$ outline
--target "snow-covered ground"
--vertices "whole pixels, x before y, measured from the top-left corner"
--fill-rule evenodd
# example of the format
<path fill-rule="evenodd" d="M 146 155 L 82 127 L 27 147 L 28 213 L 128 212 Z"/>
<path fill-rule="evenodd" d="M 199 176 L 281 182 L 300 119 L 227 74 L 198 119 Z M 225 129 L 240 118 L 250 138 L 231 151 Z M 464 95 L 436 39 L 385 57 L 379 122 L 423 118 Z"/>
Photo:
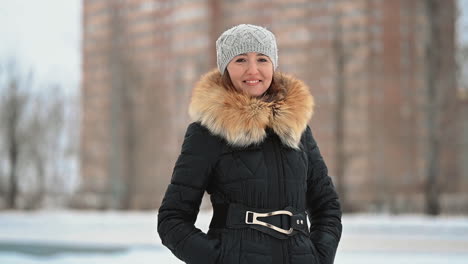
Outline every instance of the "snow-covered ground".
<path fill-rule="evenodd" d="M 157 212 L 108 212 L 104 213 L 75 211 L 41 211 L 37 212 L 0 212 L 0 264 L 85 264 L 89 263 L 104 264 L 136 263 L 141 264 L 168 263 L 180 263 L 161 243 L 156 231 Z M 423 216 L 345 215 L 343 219 L 344 231 L 335 263 L 339 264 L 394 263 L 428 264 L 443 263 L 468 263 L 468 217 L 443 217 L 431 218 Z M 202 212 L 199 217 L 196 225 L 206 232 L 212 212 Z"/>

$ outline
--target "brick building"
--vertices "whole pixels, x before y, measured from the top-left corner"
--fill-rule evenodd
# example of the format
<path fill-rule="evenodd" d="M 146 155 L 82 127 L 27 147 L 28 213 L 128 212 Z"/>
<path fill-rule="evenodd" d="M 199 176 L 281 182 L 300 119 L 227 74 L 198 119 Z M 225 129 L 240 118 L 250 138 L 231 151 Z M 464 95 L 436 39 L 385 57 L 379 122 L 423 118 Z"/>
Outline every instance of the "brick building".
<path fill-rule="evenodd" d="M 83 18 L 83 63 L 81 161 L 82 186 L 75 202 L 79 206 L 103 208 L 157 208 L 165 190 L 189 120 L 187 110 L 192 87 L 202 74 L 215 67 L 215 41 L 221 32 L 235 24 L 248 23 L 263 25 L 276 33 L 279 50 L 279 70 L 297 75 L 309 85 L 318 105 L 311 124 L 332 175 L 349 208 L 361 210 L 423 211 L 428 132 L 426 107 L 428 103 L 426 88 L 429 21 L 423 0 L 407 1 L 363 0 L 356 1 L 330 0 L 301 1 L 297 0 L 243 1 L 199 0 L 126 0 L 120 1 L 84 0 Z M 438 76 L 445 81 L 436 87 L 443 87 L 448 106 L 443 106 L 439 119 L 445 129 L 440 129 L 440 178 L 443 210 L 452 212 L 468 206 L 468 198 L 461 195 L 468 190 L 468 171 L 457 163 L 462 152 L 455 148 L 460 141 L 463 129 L 455 125 L 464 117 L 459 114 L 454 72 L 454 35 L 455 7 L 453 1 L 435 0 L 442 5 L 443 35 L 437 42 L 440 55 Z"/>

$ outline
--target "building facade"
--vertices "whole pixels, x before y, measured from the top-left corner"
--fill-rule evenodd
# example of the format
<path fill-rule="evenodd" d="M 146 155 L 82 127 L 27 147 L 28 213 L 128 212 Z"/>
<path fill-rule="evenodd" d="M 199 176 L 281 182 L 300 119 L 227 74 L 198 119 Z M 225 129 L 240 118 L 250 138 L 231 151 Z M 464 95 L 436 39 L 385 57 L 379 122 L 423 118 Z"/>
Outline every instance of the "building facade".
<path fill-rule="evenodd" d="M 357 1 L 331 0 L 302 1 L 296 0 L 225 1 L 217 0 L 125 0 L 121 1 L 83 0 L 83 63 L 81 161 L 82 186 L 75 199 L 76 207 L 149 209 L 158 207 L 170 178 L 189 120 L 187 109 L 192 88 L 201 75 L 216 66 L 215 41 L 221 32 L 236 24 L 247 23 L 262 25 L 273 31 L 277 38 L 279 50 L 279 70 L 296 75 L 309 85 L 317 104 L 311 126 L 347 209 L 371 211 L 423 211 L 430 135 L 428 127 L 430 99 L 426 90 L 431 76 L 427 67 L 431 42 L 437 44 L 437 88 L 443 96 L 439 99 L 437 121 L 441 128 L 437 130 L 439 171 L 437 179 L 443 211 L 455 212 L 468 207 L 468 198 L 462 196 L 468 189 L 468 173 L 459 163 L 462 151 L 456 150 L 464 133 L 458 124 L 461 118 L 455 85 L 454 42 L 455 5 L 453 1 L 436 0 L 443 34 L 434 42 L 435 36 L 431 31 L 426 0 L 404 1 L 362 0 Z"/>

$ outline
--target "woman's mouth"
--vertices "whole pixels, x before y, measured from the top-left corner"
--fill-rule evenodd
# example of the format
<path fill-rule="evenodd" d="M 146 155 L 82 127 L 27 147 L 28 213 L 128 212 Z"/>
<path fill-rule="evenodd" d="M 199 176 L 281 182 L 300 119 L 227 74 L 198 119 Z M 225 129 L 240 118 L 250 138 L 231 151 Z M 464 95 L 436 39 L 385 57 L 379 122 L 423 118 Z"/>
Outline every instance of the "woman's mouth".
<path fill-rule="evenodd" d="M 250 86 L 253 86 L 258 84 L 262 81 L 260 80 L 247 80 L 243 81 L 243 82 Z"/>

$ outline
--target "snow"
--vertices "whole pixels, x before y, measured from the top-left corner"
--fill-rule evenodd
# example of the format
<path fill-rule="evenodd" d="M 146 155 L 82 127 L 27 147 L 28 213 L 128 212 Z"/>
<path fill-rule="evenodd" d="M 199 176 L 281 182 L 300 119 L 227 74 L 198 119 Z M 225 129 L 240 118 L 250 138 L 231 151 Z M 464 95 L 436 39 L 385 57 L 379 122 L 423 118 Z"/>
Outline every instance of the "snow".
<path fill-rule="evenodd" d="M 468 263 L 468 216 L 450 216 L 432 217 L 417 215 L 404 215 L 400 216 L 382 215 L 363 215 L 346 215 L 343 219 L 344 231 L 335 263 L 406 263 L 417 264 Z"/>
<path fill-rule="evenodd" d="M 157 211 L 133 212 L 52 211 L 23 212 L 8 211 L 0 213 L 0 263 L 17 264 L 34 264 L 45 263 L 54 264 L 95 263 L 104 264 L 137 263 L 141 264 L 150 263 L 181 263 L 162 245 L 156 231 Z M 468 263 L 468 216 L 444 216 L 435 218 L 417 215 L 392 216 L 388 215 L 355 214 L 343 216 L 344 231 L 335 263 L 341 264 L 368 263 L 407 263 L 416 264 L 455 263 Z M 195 225 L 206 232 L 211 218 L 211 211 L 201 212 Z"/>

